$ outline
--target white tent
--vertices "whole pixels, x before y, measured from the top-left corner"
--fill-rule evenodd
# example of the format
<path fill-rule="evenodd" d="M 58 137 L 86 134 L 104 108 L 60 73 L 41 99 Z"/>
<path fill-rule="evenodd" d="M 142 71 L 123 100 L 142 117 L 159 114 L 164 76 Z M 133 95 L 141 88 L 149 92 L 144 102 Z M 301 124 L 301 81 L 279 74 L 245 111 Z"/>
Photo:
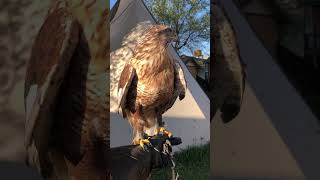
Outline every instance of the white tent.
<path fill-rule="evenodd" d="M 116 89 L 118 80 L 124 64 L 131 52 L 130 48 L 134 46 L 139 37 L 143 35 L 143 31 L 147 25 L 155 24 L 155 20 L 141 0 L 120 0 L 113 11 L 116 11 L 110 25 L 111 65 L 111 71 L 110 75 L 111 83 L 110 91 L 111 101 L 111 147 L 130 144 L 132 136 L 131 129 L 127 120 L 123 119 L 116 111 Z M 173 132 L 174 136 L 181 137 L 183 143 L 178 147 L 181 148 L 195 144 L 206 142 L 210 141 L 210 128 L 209 124 L 210 108 L 210 103 L 208 98 L 184 65 L 172 47 L 169 49 L 171 56 L 178 60 L 183 67 L 188 85 L 188 90 L 185 98 L 181 101 L 177 100 L 173 107 L 168 112 L 164 114 L 164 120 L 166 123 L 169 130 Z"/>
<path fill-rule="evenodd" d="M 320 143 L 319 124 L 317 120 L 303 100 L 287 79 L 272 57 L 263 46 L 244 18 L 232 0 L 223 0 L 221 3 L 225 10 L 236 32 L 241 56 L 243 60 L 247 65 L 247 83 L 242 108 L 238 117 L 229 124 L 223 125 L 218 114 L 211 125 L 211 136 L 212 144 L 211 158 L 212 173 L 216 179 L 244 179 L 248 180 L 259 179 L 288 179 L 292 180 L 315 179 L 320 179 L 319 166 L 320 168 Z"/>

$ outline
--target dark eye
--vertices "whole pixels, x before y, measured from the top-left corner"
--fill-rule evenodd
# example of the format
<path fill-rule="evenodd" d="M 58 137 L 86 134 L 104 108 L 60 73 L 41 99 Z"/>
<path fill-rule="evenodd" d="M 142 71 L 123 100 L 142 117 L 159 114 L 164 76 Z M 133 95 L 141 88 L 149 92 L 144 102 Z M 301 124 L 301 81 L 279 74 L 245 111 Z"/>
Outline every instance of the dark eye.
<path fill-rule="evenodd" d="M 160 34 L 167 34 L 170 33 L 168 34 L 173 33 L 172 29 L 171 28 L 167 28 L 162 30 L 161 29 Z"/>

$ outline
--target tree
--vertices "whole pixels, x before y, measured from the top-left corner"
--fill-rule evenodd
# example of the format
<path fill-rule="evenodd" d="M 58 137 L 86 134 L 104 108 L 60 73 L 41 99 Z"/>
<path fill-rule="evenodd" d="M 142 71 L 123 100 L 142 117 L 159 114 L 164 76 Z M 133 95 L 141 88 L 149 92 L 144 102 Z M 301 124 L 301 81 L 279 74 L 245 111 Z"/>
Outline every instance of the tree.
<path fill-rule="evenodd" d="M 210 5 L 209 0 L 145 0 L 146 5 L 159 23 L 165 24 L 169 26 L 177 33 L 178 39 L 174 46 L 179 54 L 185 50 L 190 50 L 192 54 L 192 52 L 196 49 L 203 46 L 203 42 L 209 42 L 210 36 Z"/>

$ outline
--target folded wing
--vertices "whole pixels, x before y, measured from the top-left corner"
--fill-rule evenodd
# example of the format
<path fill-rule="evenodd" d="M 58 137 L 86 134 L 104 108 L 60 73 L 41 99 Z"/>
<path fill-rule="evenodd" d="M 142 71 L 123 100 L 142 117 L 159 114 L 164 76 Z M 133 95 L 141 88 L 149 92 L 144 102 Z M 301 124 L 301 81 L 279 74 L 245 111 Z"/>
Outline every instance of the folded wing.
<path fill-rule="evenodd" d="M 134 77 L 136 76 L 136 72 L 134 68 L 128 63 L 124 66 L 124 68 L 120 76 L 119 82 L 118 85 L 118 91 L 117 95 L 118 99 L 118 112 L 121 113 L 122 113 L 123 117 L 126 117 L 124 111 L 127 99 L 128 90 L 130 89 L 130 86 Z"/>
<path fill-rule="evenodd" d="M 27 66 L 27 71 L 25 85 L 25 106 L 26 112 L 25 135 L 25 142 L 28 153 L 28 162 L 34 164 L 40 161 L 40 167 L 43 162 L 39 154 L 44 154 L 47 149 L 50 138 L 50 134 L 53 122 L 52 110 L 60 87 L 68 69 L 70 61 L 79 40 L 79 35 L 80 31 L 78 23 L 65 8 L 61 8 L 48 15 L 37 36 L 33 45 L 30 59 Z"/>

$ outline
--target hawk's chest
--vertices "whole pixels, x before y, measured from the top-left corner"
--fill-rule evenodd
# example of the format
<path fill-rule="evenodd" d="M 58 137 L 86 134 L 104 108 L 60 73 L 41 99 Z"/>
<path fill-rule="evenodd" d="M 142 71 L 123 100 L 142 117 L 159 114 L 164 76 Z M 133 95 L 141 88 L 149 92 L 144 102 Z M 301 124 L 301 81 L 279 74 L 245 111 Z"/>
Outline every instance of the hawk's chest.
<path fill-rule="evenodd" d="M 139 80 L 143 81 L 148 80 L 155 78 L 167 78 L 171 77 L 174 72 L 174 68 L 172 60 L 168 55 L 166 51 L 159 52 L 155 51 L 151 51 L 153 52 L 145 53 L 138 53 L 131 63 L 135 69 Z"/>
<path fill-rule="evenodd" d="M 159 103 L 164 100 L 171 97 L 173 93 L 174 89 L 174 69 L 172 61 L 167 55 L 163 54 L 159 54 L 152 57 L 143 59 L 139 61 L 135 64 L 135 67 L 137 75 L 137 98 L 143 105 L 145 102 L 154 103 Z"/>

